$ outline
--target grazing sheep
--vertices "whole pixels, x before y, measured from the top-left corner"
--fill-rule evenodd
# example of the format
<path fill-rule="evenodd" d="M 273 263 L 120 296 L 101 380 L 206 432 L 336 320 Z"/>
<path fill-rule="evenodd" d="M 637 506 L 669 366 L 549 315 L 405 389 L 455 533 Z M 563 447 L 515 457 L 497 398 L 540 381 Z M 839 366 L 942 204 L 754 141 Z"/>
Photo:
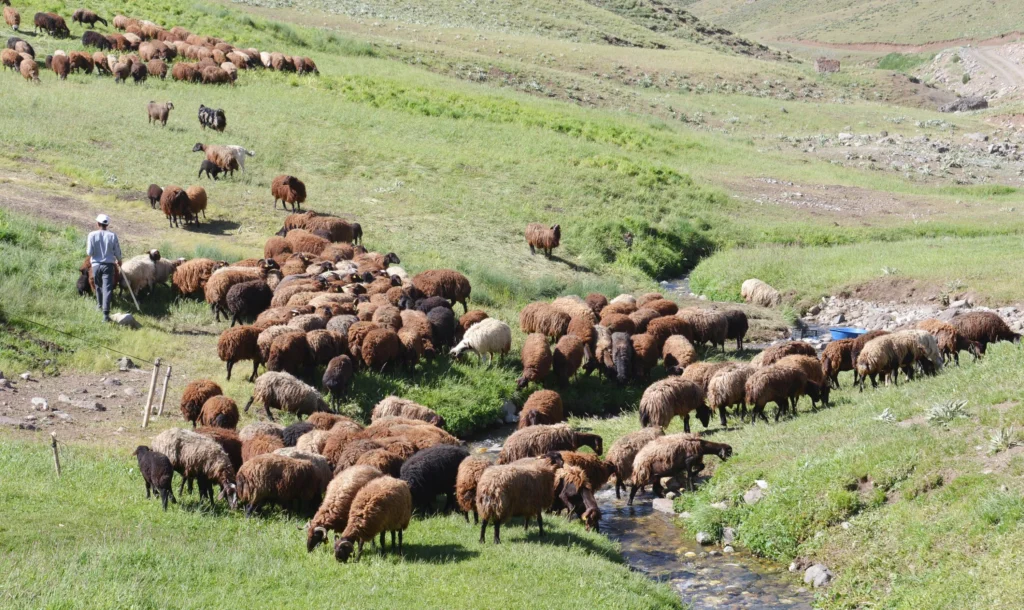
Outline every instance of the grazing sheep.
<path fill-rule="evenodd" d="M 439 445 L 417 452 L 402 465 L 400 478 L 408 484 L 412 498 L 414 507 L 421 512 L 429 512 L 437 495 L 446 495 L 445 511 L 451 510 L 455 505 L 455 488 L 459 465 L 469 454 L 468 450 L 462 447 L 449 445 Z"/>
<path fill-rule="evenodd" d="M 377 328 L 367 333 L 361 345 L 360 354 L 364 364 L 368 369 L 380 372 L 390 363 L 396 363 L 402 358 L 404 349 L 403 345 L 395 332 L 389 329 Z"/>
<path fill-rule="evenodd" d="M 580 467 L 567 464 L 556 471 L 554 494 L 555 498 L 550 510 L 559 514 L 563 509 L 567 510 L 570 518 L 574 515 L 579 517 L 584 524 L 586 530 L 599 531 L 599 524 L 602 515 L 593 493 L 593 486 L 590 482 L 586 472 Z"/>
<path fill-rule="evenodd" d="M 829 342 L 824 348 L 821 355 L 821 363 L 824 374 L 827 377 L 832 388 L 839 389 L 839 384 L 838 377 L 840 372 L 854 370 L 854 363 L 851 358 L 855 339 L 841 339 Z"/>
<path fill-rule="evenodd" d="M 20 63 L 19 68 L 21 74 L 25 80 L 40 83 L 38 66 L 35 60 L 30 58 L 23 58 Z"/>
<path fill-rule="evenodd" d="M 772 365 L 785 356 L 794 355 L 799 355 L 816 356 L 817 352 L 811 344 L 803 341 L 787 341 L 770 346 L 759 353 L 750 361 L 750 365 L 756 368 L 764 367 Z"/>
<path fill-rule="evenodd" d="M 707 403 L 712 412 L 718 410 L 720 417 L 720 422 L 723 427 L 727 426 L 726 417 L 726 408 L 739 405 L 741 418 L 746 416 L 746 393 L 745 389 L 746 381 L 755 369 L 746 365 L 741 366 L 724 367 L 713 374 L 710 378 L 706 395 Z"/>
<path fill-rule="evenodd" d="M 522 463 L 495 466 L 485 469 L 479 479 L 475 501 L 481 522 L 480 542 L 483 543 L 488 522 L 494 522 L 494 544 L 500 544 L 500 525 L 512 517 L 523 516 L 528 520 L 536 516 L 540 532 L 543 537 L 543 512 L 551 507 L 555 494 L 555 472 L 565 464 L 558 453 L 550 453 L 540 458 Z"/>
<path fill-rule="evenodd" d="M 274 198 L 274 209 L 280 200 L 282 204 L 282 209 L 286 209 L 284 204 L 290 204 L 292 211 L 301 210 L 301 204 L 305 202 L 306 198 L 306 188 L 304 183 L 296 177 L 288 175 L 280 175 L 274 178 L 271 187 L 271 193 Z"/>
<path fill-rule="evenodd" d="M 309 511 L 319 504 L 320 494 L 319 484 L 322 476 L 314 463 L 305 460 L 267 452 L 247 461 L 238 472 L 238 498 L 245 506 L 245 517 L 249 517 L 257 510 L 267 503 L 274 503 L 284 508 L 296 508 L 300 512 Z"/>
<path fill-rule="evenodd" d="M 605 373 L 608 374 L 614 374 L 617 383 L 624 385 L 630 381 L 633 371 L 633 362 L 634 356 L 633 345 L 630 334 L 623 332 L 613 332 L 611 335 L 611 356 L 613 363 L 613 368 Z"/>
<path fill-rule="evenodd" d="M 642 448 L 657 438 L 664 436 L 663 428 L 656 426 L 642 428 L 622 436 L 614 442 L 608 453 L 606 461 L 613 466 L 615 470 L 616 482 L 615 486 L 616 498 L 620 498 L 620 491 L 626 491 L 627 485 L 632 485 L 633 464 L 636 456 Z"/>
<path fill-rule="evenodd" d="M 272 422 L 254 422 L 242 428 L 238 434 L 241 441 L 249 440 L 260 434 L 276 436 L 283 439 L 283 432 L 284 428 L 282 425 Z"/>
<path fill-rule="evenodd" d="M 627 314 L 623 314 L 611 312 L 612 313 L 603 313 L 600 321 L 601 325 L 605 326 L 613 333 L 623 333 L 631 335 L 637 332 L 635 323 Z"/>
<path fill-rule="evenodd" d="M 228 265 L 226 261 L 216 261 L 206 258 L 196 258 L 182 263 L 174 272 L 171 279 L 173 289 L 182 296 L 189 296 L 204 290 L 207 283 L 214 272 Z"/>
<path fill-rule="evenodd" d="M 487 313 L 482 310 L 472 310 L 462 315 L 458 320 L 458 325 L 456 329 L 456 338 L 458 341 L 462 340 L 467 330 L 477 323 L 483 321 L 489 317 Z"/>
<path fill-rule="evenodd" d="M 235 284 L 229 289 L 226 298 L 227 309 L 232 314 L 231 323 L 232 327 L 242 319 L 255 319 L 258 315 L 269 307 L 274 292 L 263 279 L 257 279 Z"/>
<path fill-rule="evenodd" d="M 330 482 L 318 511 L 307 526 L 307 551 L 311 552 L 320 544 L 326 542 L 329 530 L 339 533 L 344 531 L 348 523 L 350 509 L 357 493 L 369 482 L 383 475 L 381 471 L 370 466 L 356 465 L 345 470 Z"/>
<path fill-rule="evenodd" d="M 776 422 L 791 404 L 796 413 L 796 402 L 803 393 L 808 382 L 806 374 L 803 370 L 793 367 L 778 366 L 772 365 L 758 368 L 748 377 L 745 387 L 746 403 L 752 406 L 752 424 L 759 416 L 767 423 L 767 418 L 763 411 L 768 403 L 773 402 L 778 406 L 775 417 Z"/>
<path fill-rule="evenodd" d="M 162 195 L 163 189 L 158 186 L 160 185 L 152 184 L 148 187 L 147 196 L 151 204 L 151 209 L 155 209 L 158 202 L 159 202 Z"/>
<path fill-rule="evenodd" d="M 708 343 L 715 347 L 720 347 L 724 352 L 725 344 L 728 333 L 728 320 L 724 314 L 718 311 L 690 308 L 678 311 L 676 316 L 688 323 L 693 333 L 692 342 L 696 345 Z"/>
<path fill-rule="evenodd" d="M 282 436 L 267 434 L 257 434 L 242 441 L 242 456 L 243 464 L 250 461 L 257 456 L 272 453 L 278 449 L 284 448 L 285 446 Z"/>
<path fill-rule="evenodd" d="M 173 493 L 172 482 L 174 470 L 170 460 L 164 455 L 145 446 L 138 446 L 132 454 L 137 457 L 140 472 L 143 476 L 148 500 L 151 496 L 151 490 L 154 495 L 159 494 L 163 506 L 163 510 L 167 511 L 168 499 L 175 504 L 177 503 Z"/>
<path fill-rule="evenodd" d="M 247 281 L 258 280 L 265 280 L 272 290 L 276 287 L 281 278 L 276 262 L 272 260 L 260 260 L 257 267 L 229 267 L 218 269 L 210 276 L 204 287 L 204 297 L 211 309 L 215 314 L 215 319 L 219 321 L 221 314 L 227 316 L 228 312 L 226 299 L 228 291 L 236 284 Z M 167 195 L 166 189 L 164 195 Z"/>
<path fill-rule="evenodd" d="M 549 337 L 556 341 L 566 333 L 571 320 L 570 315 L 545 302 L 535 302 L 527 305 L 519 314 L 520 329 L 526 333 L 540 333 Z"/>
<path fill-rule="evenodd" d="M 313 363 L 307 339 L 305 333 L 301 332 L 283 334 L 273 339 L 265 364 L 268 371 L 288 373 L 297 376 L 302 376 L 312 372 Z"/>
<path fill-rule="evenodd" d="M 953 318 L 952 324 L 959 334 L 968 340 L 979 343 L 981 354 L 985 354 L 988 344 L 1003 341 L 1009 341 L 1018 344 L 1022 335 L 1012 331 L 1003 319 L 993 312 L 978 311 L 964 314 Z"/>
<path fill-rule="evenodd" d="M 598 293 L 589 293 L 584 299 L 584 301 L 594 314 L 595 319 L 599 318 L 601 310 L 608 305 L 608 300 L 605 295 Z"/>
<path fill-rule="evenodd" d="M 890 332 L 882 330 L 872 330 L 859 336 L 854 339 L 854 343 L 851 352 L 851 361 L 854 367 L 854 383 L 856 386 L 859 382 L 859 375 L 857 371 L 856 364 L 860 354 L 868 342 L 878 337 L 887 335 Z"/>
<path fill-rule="evenodd" d="M 717 455 L 724 463 L 732 454 L 732 449 L 729 445 L 705 440 L 696 435 L 683 433 L 664 436 L 655 439 L 646 445 L 638 452 L 633 465 L 633 483 L 627 505 L 632 505 L 636 492 L 649 484 L 653 484 L 654 493 L 658 496 L 662 495 L 660 481 L 661 477 L 685 474 L 687 490 L 693 491 L 693 477 L 695 468 L 703 464 L 702 457 L 706 455 Z"/>
<path fill-rule="evenodd" d="M 462 304 L 464 313 L 468 311 L 468 302 L 471 292 L 471 286 L 469 280 L 462 274 L 456 271 L 447 269 L 436 269 L 422 272 L 413 277 L 411 281 L 416 291 L 426 297 L 441 297 L 450 301 L 452 308 L 457 302 Z"/>
<path fill-rule="evenodd" d="M 322 455 L 323 450 L 330 432 L 326 430 L 313 429 L 300 437 L 295 445 L 296 449 L 303 451 Z"/>
<path fill-rule="evenodd" d="M 331 430 L 335 428 L 346 428 L 359 431 L 363 429 L 362 426 L 350 418 L 340 415 L 324 412 L 317 412 L 310 415 L 306 420 L 319 430 Z"/>
<path fill-rule="evenodd" d="M 434 309 L 440 307 L 452 309 L 451 304 L 445 299 L 439 296 L 435 296 L 417 300 L 415 304 L 416 310 L 424 314 L 428 313 Z"/>
<path fill-rule="evenodd" d="M 18 11 L 9 6 L 5 6 L 3 10 L 5 21 L 9 27 L 18 32 L 20 25 L 20 15 Z"/>
<path fill-rule="evenodd" d="M 21 62 L 21 58 L 19 54 L 16 50 L 5 48 L 0 53 L 0 60 L 5 68 L 9 68 L 13 71 L 17 72 L 19 70 L 19 66 Z"/>
<path fill-rule="evenodd" d="M 171 71 L 172 78 L 177 81 L 189 82 L 192 83 L 200 81 L 200 73 L 194 64 L 179 62 L 173 65 Z"/>
<path fill-rule="evenodd" d="M 201 500 L 204 496 L 209 499 L 211 506 L 214 502 L 212 485 L 215 481 L 221 488 L 221 496 L 226 498 L 233 509 L 236 501 L 235 471 L 228 455 L 216 441 L 192 431 L 175 428 L 170 428 L 157 435 L 152 442 L 152 449 L 167 456 L 173 467 L 182 477 L 180 496 L 186 480 L 198 479 Z"/>
<path fill-rule="evenodd" d="M 919 329 L 912 329 L 893 334 L 905 334 L 914 338 L 916 345 L 915 356 L 915 360 L 920 366 L 925 375 L 935 375 L 942 366 L 943 360 L 936 337 L 927 331 Z"/>
<path fill-rule="evenodd" d="M 655 338 L 657 342 L 656 345 L 663 347 L 668 338 L 675 335 L 680 335 L 687 339 L 689 342 L 693 343 L 694 331 L 690 324 L 683 320 L 673 315 L 674 316 L 663 316 L 650 321 L 647 326 L 646 333 Z"/>
<path fill-rule="evenodd" d="M 125 83 L 131 72 L 131 64 L 120 62 L 113 66 L 112 71 L 115 78 L 115 83 Z"/>
<path fill-rule="evenodd" d="M 443 429 L 445 424 L 444 419 L 433 410 L 409 400 L 393 396 L 387 396 L 375 405 L 371 413 L 371 422 L 391 417 L 398 417 L 422 421 Z"/>
<path fill-rule="evenodd" d="M 493 355 L 498 354 L 500 358 L 504 356 L 510 351 L 512 342 L 511 331 L 508 325 L 498 319 L 486 318 L 475 324 L 466 331 L 461 342 L 451 350 L 451 358 L 458 359 L 466 350 L 477 354 L 478 358 L 482 361 L 484 355 L 487 355 L 489 365 Z"/>
<path fill-rule="evenodd" d="M 581 367 L 584 358 L 585 346 L 580 339 L 573 335 L 565 335 L 559 339 L 554 348 L 552 366 L 556 379 L 560 385 L 565 386 Z"/>
<path fill-rule="evenodd" d="M 203 187 L 196 185 L 187 187 L 186 192 L 189 202 L 189 214 L 197 225 L 198 223 L 199 214 L 202 213 L 204 219 L 206 219 L 205 210 L 207 207 L 208 200 L 206 192 Z"/>
<path fill-rule="evenodd" d="M 542 383 L 551 370 L 553 362 L 553 357 L 545 335 L 538 333 L 533 333 L 528 336 L 524 343 L 521 353 L 521 358 L 523 365 L 523 373 L 517 381 L 517 388 L 521 389 L 526 387 L 531 382 Z"/>
<path fill-rule="evenodd" d="M 190 204 L 188 196 L 184 189 L 175 185 L 170 185 L 163 189 L 160 200 L 160 206 L 162 211 L 169 222 L 169 226 L 179 226 L 179 219 L 187 220 L 189 216 L 189 206 Z"/>
<path fill-rule="evenodd" d="M 268 418 L 273 421 L 270 409 L 274 408 L 295 414 L 298 418 L 319 411 L 331 411 L 315 389 L 287 373 L 279 372 L 267 372 L 260 376 L 256 381 L 253 395 L 245 406 L 246 413 L 253 402 L 259 401 L 263 404 Z"/>
<path fill-rule="evenodd" d="M 639 306 L 643 309 L 650 309 L 656 311 L 661 316 L 672 316 L 679 312 L 679 306 L 674 302 L 667 300 L 661 295 L 656 293 L 657 298 L 648 301 Z"/>
<path fill-rule="evenodd" d="M 199 122 L 203 130 L 209 128 L 222 133 L 226 127 L 226 116 L 223 109 L 213 109 L 201 104 L 197 113 Z"/>
<path fill-rule="evenodd" d="M 636 333 L 641 333 L 645 332 L 649 322 L 656 318 L 661 317 L 659 313 L 653 309 L 645 308 L 641 308 L 632 313 L 627 316 L 632 322 Z"/>
<path fill-rule="evenodd" d="M 662 350 L 662 354 L 664 366 L 667 372 L 672 375 L 678 375 L 682 373 L 684 369 L 697 361 L 698 357 L 695 349 L 691 343 L 682 335 L 672 335 L 665 340 Z"/>
<path fill-rule="evenodd" d="M 807 384 L 804 391 L 812 399 L 812 407 L 819 401 L 826 405 L 828 404 L 831 385 L 831 381 L 826 377 L 820 361 L 812 356 L 798 354 L 784 357 L 777 362 L 777 366 L 789 366 L 801 369 L 807 377 Z"/>
<path fill-rule="evenodd" d="M 611 476 L 616 474 L 616 467 L 613 462 L 602 459 L 594 454 L 571 451 L 561 451 L 560 453 L 566 467 L 576 467 L 581 469 L 585 474 L 587 485 L 594 492 L 599 491 L 609 480 Z"/>
<path fill-rule="evenodd" d="M 479 523 L 476 502 L 477 487 L 481 476 L 486 469 L 491 466 L 490 460 L 481 456 L 471 455 L 463 460 L 459 465 L 455 487 L 455 495 L 458 506 L 468 524 L 469 512 L 473 513 L 475 525 Z"/>
<path fill-rule="evenodd" d="M 551 425 L 560 423 L 564 421 L 563 404 L 560 396 L 557 392 L 550 390 L 539 390 L 530 395 L 519 414 L 519 419 L 517 429 L 522 429 L 529 426 L 540 425 Z"/>
<path fill-rule="evenodd" d="M 745 302 L 754 304 L 764 307 L 777 307 L 781 302 L 781 296 L 779 292 L 766 283 L 758 279 L 754 278 L 743 282 L 741 286 L 741 297 Z"/>
<path fill-rule="evenodd" d="M 217 395 L 210 398 L 204 403 L 198 418 L 199 425 L 229 429 L 235 429 L 239 420 L 239 413 L 235 401 L 228 397 L 221 395 Z"/>
<path fill-rule="evenodd" d="M 138 62 L 132 64 L 130 72 L 131 76 L 136 84 L 147 81 L 148 75 L 148 69 L 145 63 Z"/>
<path fill-rule="evenodd" d="M 526 240 L 530 248 L 531 254 L 535 254 L 535 248 L 540 248 L 549 259 L 551 257 L 553 249 L 558 247 L 560 242 L 560 225 L 554 225 L 548 228 L 539 223 L 529 223 L 526 228 Z"/>
<path fill-rule="evenodd" d="M 70 70 L 70 63 L 68 57 L 64 55 L 57 55 L 52 58 L 50 65 L 54 73 L 58 76 L 59 80 L 66 80 Z"/>
<path fill-rule="evenodd" d="M 743 350 L 743 341 L 749 328 L 749 323 L 747 315 L 742 310 L 734 309 L 728 309 L 721 312 L 726 318 L 727 322 L 727 330 L 726 339 L 735 339 L 737 343 L 737 350 Z"/>
<path fill-rule="evenodd" d="M 159 104 L 151 100 L 147 105 L 147 111 L 149 119 L 149 123 L 152 124 L 156 122 L 160 122 L 161 126 L 166 126 L 170 110 L 174 110 L 174 106 L 172 102 L 167 102 L 163 104 Z"/>
<path fill-rule="evenodd" d="M 241 466 L 243 462 L 242 457 L 242 441 L 238 432 L 232 429 L 223 428 L 211 426 L 197 428 L 196 432 L 213 440 L 219 444 L 229 457 L 231 463 L 236 472 Z"/>
<path fill-rule="evenodd" d="M 198 379 L 190 382 L 184 390 L 180 404 L 180 411 L 184 419 L 192 423 L 194 428 L 206 401 L 215 396 L 222 395 L 223 392 L 219 385 L 211 380 L 203 379 Z"/>
<path fill-rule="evenodd" d="M 980 344 L 961 335 L 952 324 L 935 319 L 927 319 L 917 323 L 914 327 L 928 332 L 935 336 L 941 354 L 945 363 L 952 361 L 959 367 L 959 352 L 966 350 L 977 360 L 980 355 Z"/>
<path fill-rule="evenodd" d="M 208 145 L 201 143 L 196 143 L 191 152 L 204 152 L 206 159 L 214 163 L 224 171 L 233 173 L 234 170 L 239 168 L 238 163 L 233 151 L 228 146 Z"/>
<path fill-rule="evenodd" d="M 392 549 L 395 550 L 395 534 L 398 534 L 398 554 L 402 552 L 402 536 L 410 521 L 412 512 L 412 497 L 408 486 L 405 482 L 389 476 L 380 476 L 366 483 L 356 494 L 351 506 L 348 523 L 340 538 L 335 541 L 335 558 L 341 562 L 346 562 L 357 546 L 357 561 L 361 555 L 363 544 L 380 534 L 380 547 L 383 552 L 385 544 L 385 533 L 391 531 Z"/>
<path fill-rule="evenodd" d="M 635 334 L 630 337 L 634 353 L 633 366 L 633 377 L 637 379 L 648 379 L 651 371 L 656 365 L 661 355 L 659 349 L 656 349 L 656 339 L 647 334 Z"/>
<path fill-rule="evenodd" d="M 102 23 L 105 27 L 108 26 L 108 22 L 97 14 L 87 9 L 78 9 L 74 11 L 72 18 L 72 23 L 77 22 L 83 25 L 87 25 L 91 28 L 95 27 L 96 22 Z"/>
<path fill-rule="evenodd" d="M 333 404 L 337 404 L 343 399 L 351 383 L 354 371 L 352 360 L 346 355 L 340 355 L 330 359 L 323 376 L 322 381 L 324 388 L 328 390 Z"/>
<path fill-rule="evenodd" d="M 643 393 L 638 407 L 641 427 L 657 426 L 665 428 L 676 415 L 683 419 L 686 432 L 690 431 L 689 421 L 691 412 L 696 412 L 698 418 L 706 429 L 708 427 L 712 413 L 705 403 L 705 394 L 702 388 L 697 384 L 679 377 L 669 377 L 651 384 Z"/>
<path fill-rule="evenodd" d="M 430 335 L 434 346 L 438 348 L 452 347 L 454 343 L 454 339 L 456 323 L 454 313 L 451 309 L 444 307 L 436 307 L 427 313 L 427 319 L 431 331 Z"/>
<path fill-rule="evenodd" d="M 291 424 L 282 431 L 282 437 L 285 447 L 294 447 L 303 435 L 313 430 L 314 426 L 308 422 L 299 421 Z"/>
<path fill-rule="evenodd" d="M 154 58 L 149 60 L 146 65 L 149 75 L 165 80 L 168 71 L 167 64 L 163 60 Z"/>
<path fill-rule="evenodd" d="M 497 464 L 508 464 L 523 458 L 540 456 L 550 451 L 576 450 L 583 446 L 589 446 L 599 456 L 603 451 L 602 440 L 599 435 L 575 431 L 564 423 L 554 425 L 537 425 L 519 429 L 507 438 L 497 460 Z"/>

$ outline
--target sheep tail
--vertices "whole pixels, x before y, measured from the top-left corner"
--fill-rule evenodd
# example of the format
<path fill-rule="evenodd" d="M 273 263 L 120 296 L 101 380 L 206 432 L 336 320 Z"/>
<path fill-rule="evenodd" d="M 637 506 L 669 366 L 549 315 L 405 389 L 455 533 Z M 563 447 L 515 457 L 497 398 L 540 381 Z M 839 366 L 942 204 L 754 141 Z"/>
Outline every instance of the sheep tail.
<path fill-rule="evenodd" d="M 650 426 L 650 414 L 645 411 L 641 410 L 640 415 L 640 419 L 641 427 L 645 428 Z"/>

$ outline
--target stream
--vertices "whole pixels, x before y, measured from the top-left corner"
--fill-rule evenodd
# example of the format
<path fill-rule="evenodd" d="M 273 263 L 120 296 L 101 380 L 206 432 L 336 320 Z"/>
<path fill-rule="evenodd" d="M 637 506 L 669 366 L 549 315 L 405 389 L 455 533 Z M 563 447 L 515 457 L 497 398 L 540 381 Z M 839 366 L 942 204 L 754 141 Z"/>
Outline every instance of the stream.
<path fill-rule="evenodd" d="M 633 506 L 626 506 L 626 497 L 616 500 L 614 491 L 609 485 L 595 494 L 602 512 L 601 533 L 620 544 L 620 552 L 630 568 L 673 588 L 683 602 L 695 609 L 765 610 L 774 609 L 812 610 L 813 594 L 793 583 L 786 573 L 785 567 L 761 560 L 742 550 L 729 554 L 722 554 L 719 545 L 703 547 L 674 523 L 672 515 L 653 510 L 649 493 L 638 495 Z M 489 434 L 487 438 L 468 442 L 471 453 L 483 454 L 496 459 L 505 438 L 513 431 L 514 427 L 504 427 Z"/>

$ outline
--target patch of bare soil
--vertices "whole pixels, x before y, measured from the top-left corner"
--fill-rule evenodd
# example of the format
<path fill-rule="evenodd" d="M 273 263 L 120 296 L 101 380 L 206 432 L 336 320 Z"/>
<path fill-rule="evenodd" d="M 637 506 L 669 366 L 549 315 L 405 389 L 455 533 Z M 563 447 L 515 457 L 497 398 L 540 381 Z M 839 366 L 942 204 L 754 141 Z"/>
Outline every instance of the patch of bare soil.
<path fill-rule="evenodd" d="M 894 104 L 934 110 L 940 106 L 956 100 L 958 95 L 948 90 L 938 88 L 931 84 L 927 84 L 914 77 L 910 77 L 902 73 L 894 72 L 889 77 L 886 99 Z"/>
<path fill-rule="evenodd" d="M 1024 446 L 1015 446 L 991 456 L 984 451 L 978 456 L 983 469 L 982 473 L 1000 472 L 1004 471 L 1015 457 L 1024 455 Z"/>
<path fill-rule="evenodd" d="M 903 304 L 912 303 L 927 303 L 934 302 L 943 295 L 943 287 L 922 281 L 904 277 L 893 276 L 877 278 L 839 291 L 838 295 L 844 298 L 854 298 L 866 301 Z"/>

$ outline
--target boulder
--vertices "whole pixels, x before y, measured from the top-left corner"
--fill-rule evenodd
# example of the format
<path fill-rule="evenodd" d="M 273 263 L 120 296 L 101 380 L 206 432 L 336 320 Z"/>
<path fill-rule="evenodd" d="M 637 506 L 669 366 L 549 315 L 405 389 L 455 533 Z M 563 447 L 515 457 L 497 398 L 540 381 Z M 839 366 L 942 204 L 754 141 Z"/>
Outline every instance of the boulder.
<path fill-rule="evenodd" d="M 978 96 L 971 96 L 969 97 L 963 97 L 951 102 L 939 106 L 938 111 L 946 113 L 972 111 L 988 108 L 988 102 L 984 97 Z"/>

